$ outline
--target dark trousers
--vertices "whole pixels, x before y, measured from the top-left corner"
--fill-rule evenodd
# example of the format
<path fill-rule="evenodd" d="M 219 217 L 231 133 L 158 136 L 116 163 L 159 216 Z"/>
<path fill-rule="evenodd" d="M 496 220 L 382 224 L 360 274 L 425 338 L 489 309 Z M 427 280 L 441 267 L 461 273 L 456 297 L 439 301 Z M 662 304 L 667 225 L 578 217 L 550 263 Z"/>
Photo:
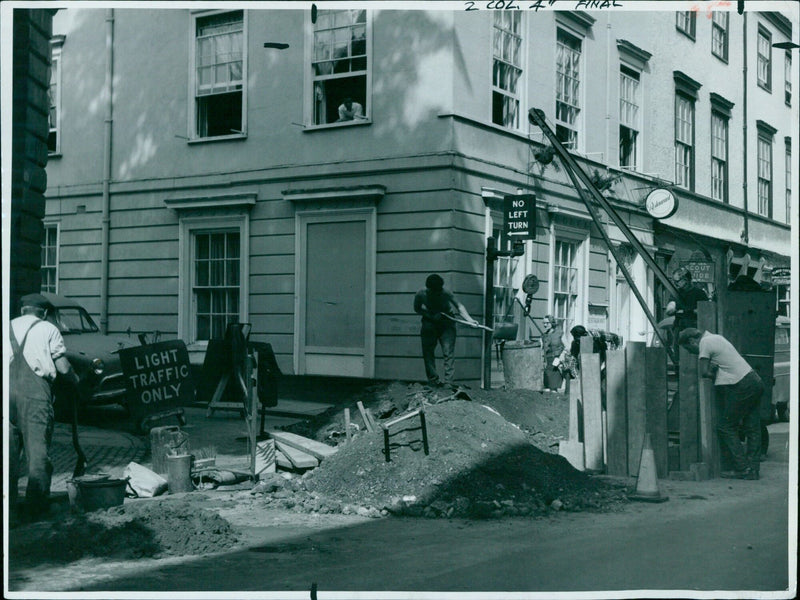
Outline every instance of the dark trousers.
<path fill-rule="evenodd" d="M 723 447 L 722 452 L 728 452 L 737 471 L 742 471 L 749 467 L 758 473 L 760 463 L 759 460 L 761 445 L 760 412 L 760 400 L 765 388 L 760 378 L 754 371 L 750 371 L 745 377 L 736 384 L 723 386 L 717 386 L 725 389 L 719 391 L 724 394 L 724 410 L 717 427 L 718 434 Z M 743 449 L 738 435 L 740 424 L 746 437 L 746 453 Z"/>
<path fill-rule="evenodd" d="M 456 330 L 455 326 L 441 326 L 423 321 L 420 334 L 423 357 L 426 375 L 429 382 L 434 384 L 440 381 L 436 368 L 435 351 L 437 344 L 441 346 L 444 363 L 444 383 L 452 384 L 454 376 Z"/>
<path fill-rule="evenodd" d="M 17 503 L 18 487 L 18 479 L 21 473 L 21 453 L 24 449 L 28 470 L 28 480 L 26 494 L 27 509 L 34 515 L 46 511 L 49 495 L 53 467 L 48 455 L 54 427 L 54 415 L 51 386 L 47 381 L 36 375 L 25 365 L 28 370 L 28 375 L 15 380 L 14 390 L 10 390 L 9 415 L 9 506 L 13 507 Z"/>

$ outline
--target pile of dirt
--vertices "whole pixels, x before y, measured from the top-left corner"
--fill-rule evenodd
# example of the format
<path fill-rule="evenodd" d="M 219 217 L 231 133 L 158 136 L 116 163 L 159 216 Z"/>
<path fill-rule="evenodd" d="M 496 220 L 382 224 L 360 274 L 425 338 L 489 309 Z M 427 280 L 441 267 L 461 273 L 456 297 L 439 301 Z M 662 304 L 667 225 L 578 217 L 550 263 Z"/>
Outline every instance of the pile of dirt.
<path fill-rule="evenodd" d="M 70 515 L 67 519 L 37 523 L 16 529 L 9 541 L 9 558 L 17 565 L 46 562 L 67 563 L 88 556 L 107 558 L 127 559 L 205 554 L 218 552 L 235 546 L 239 541 L 237 532 L 227 521 L 214 512 L 182 504 L 148 499 L 85 514 Z"/>
<path fill-rule="evenodd" d="M 458 393 L 437 391 L 415 384 L 404 386 L 394 383 L 379 389 L 371 404 L 377 417 L 395 416 L 424 404 L 430 453 L 424 454 L 420 418 L 412 417 L 391 428 L 390 462 L 385 460 L 382 431 L 357 433 L 349 443 L 338 444 L 339 451 L 292 486 L 294 493 L 290 498 L 283 489 L 284 505 L 296 508 L 341 506 L 342 511 L 376 516 L 389 513 L 433 517 L 489 517 L 544 514 L 553 510 L 613 510 L 624 502 L 624 490 L 573 468 L 564 458 L 552 453 L 550 441 L 545 452 L 531 443 L 544 424 L 517 393 L 501 399 L 499 410 L 471 398 L 474 394 L 471 390 L 463 400 Z M 315 431 L 308 423 L 304 434 L 324 441 L 341 440 L 343 429 L 328 415 L 329 422 Z M 501 410 L 525 412 L 528 428 L 524 430 L 504 417 Z M 310 497 L 303 499 L 298 493 L 304 492 Z M 555 398 L 551 404 L 562 409 Z"/>

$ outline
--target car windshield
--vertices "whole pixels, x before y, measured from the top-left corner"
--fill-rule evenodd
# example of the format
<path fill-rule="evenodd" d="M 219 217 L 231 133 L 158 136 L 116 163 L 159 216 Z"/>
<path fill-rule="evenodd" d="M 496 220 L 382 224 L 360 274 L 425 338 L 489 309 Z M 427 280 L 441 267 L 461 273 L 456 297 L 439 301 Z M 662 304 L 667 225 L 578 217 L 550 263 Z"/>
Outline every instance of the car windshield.
<path fill-rule="evenodd" d="M 79 333 L 90 333 L 99 331 L 98 327 L 89 315 L 83 308 L 77 307 L 58 308 L 53 316 L 56 325 L 62 334 Z"/>

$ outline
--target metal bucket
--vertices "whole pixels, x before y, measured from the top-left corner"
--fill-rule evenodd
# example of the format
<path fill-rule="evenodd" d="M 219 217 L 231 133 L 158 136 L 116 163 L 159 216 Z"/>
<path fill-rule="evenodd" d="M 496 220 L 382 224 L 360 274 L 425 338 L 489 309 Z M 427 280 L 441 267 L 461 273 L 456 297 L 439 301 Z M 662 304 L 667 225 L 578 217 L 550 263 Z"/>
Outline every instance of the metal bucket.
<path fill-rule="evenodd" d="M 68 482 L 71 486 L 70 502 L 73 507 L 77 507 L 87 512 L 123 505 L 128 479 L 93 478 L 79 478 L 73 479 Z M 70 490 L 68 485 L 68 493 Z"/>
<path fill-rule="evenodd" d="M 170 494 L 192 491 L 194 489 L 191 478 L 191 468 L 193 456 L 189 454 L 184 454 L 180 455 L 166 455 L 167 475 L 168 489 Z"/>

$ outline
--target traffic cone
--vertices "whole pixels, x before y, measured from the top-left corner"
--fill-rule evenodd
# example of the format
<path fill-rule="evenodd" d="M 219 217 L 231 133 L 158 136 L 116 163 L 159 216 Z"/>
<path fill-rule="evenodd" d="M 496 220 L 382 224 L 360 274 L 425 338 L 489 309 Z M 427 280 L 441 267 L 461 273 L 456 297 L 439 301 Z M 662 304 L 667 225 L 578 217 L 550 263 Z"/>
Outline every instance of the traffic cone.
<path fill-rule="evenodd" d="M 650 502 L 663 502 L 668 500 L 668 497 L 661 495 L 658 486 L 654 453 L 652 447 L 650 434 L 646 433 L 642 450 L 638 477 L 635 492 L 629 495 L 629 499 Z"/>

